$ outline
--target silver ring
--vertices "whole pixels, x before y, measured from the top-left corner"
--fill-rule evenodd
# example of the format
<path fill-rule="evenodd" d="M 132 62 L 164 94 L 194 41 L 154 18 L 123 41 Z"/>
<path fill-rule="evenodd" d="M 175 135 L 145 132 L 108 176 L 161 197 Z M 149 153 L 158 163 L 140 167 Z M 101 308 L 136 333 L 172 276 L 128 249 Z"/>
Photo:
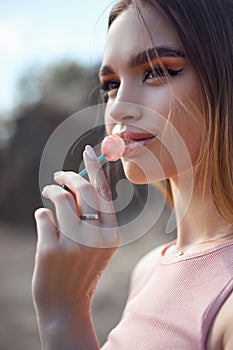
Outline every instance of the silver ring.
<path fill-rule="evenodd" d="M 99 216 L 98 213 L 84 213 L 80 215 L 80 219 L 83 220 L 99 220 Z"/>

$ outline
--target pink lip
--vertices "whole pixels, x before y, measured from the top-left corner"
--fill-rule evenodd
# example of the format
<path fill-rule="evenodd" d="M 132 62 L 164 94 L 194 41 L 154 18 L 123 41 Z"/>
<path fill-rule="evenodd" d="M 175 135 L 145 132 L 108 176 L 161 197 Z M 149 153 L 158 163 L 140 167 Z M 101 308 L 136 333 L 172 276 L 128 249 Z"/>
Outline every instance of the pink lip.
<path fill-rule="evenodd" d="M 136 132 L 122 132 L 118 135 L 124 140 L 138 141 L 143 140 L 154 138 L 152 137 L 156 136 L 150 133 Z"/>
<path fill-rule="evenodd" d="M 150 133 L 136 132 L 122 132 L 122 133 L 118 135 L 124 140 L 125 144 L 125 151 L 123 155 L 123 159 L 125 157 L 129 157 L 134 155 L 137 153 L 144 147 L 155 140 L 156 136 Z"/>

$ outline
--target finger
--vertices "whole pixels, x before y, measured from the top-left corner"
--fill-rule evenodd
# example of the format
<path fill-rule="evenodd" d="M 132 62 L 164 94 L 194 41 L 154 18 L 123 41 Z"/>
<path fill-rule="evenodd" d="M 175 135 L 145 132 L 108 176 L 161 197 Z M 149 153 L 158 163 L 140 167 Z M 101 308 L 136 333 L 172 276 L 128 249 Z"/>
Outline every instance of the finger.
<path fill-rule="evenodd" d="M 99 242 L 97 241 L 101 238 L 97 235 L 99 231 L 96 225 L 88 225 L 79 218 L 77 214 L 77 209 L 75 201 L 72 194 L 61 187 L 56 185 L 48 185 L 42 190 L 42 195 L 46 198 L 52 201 L 55 207 L 57 219 L 58 224 L 60 233 L 59 241 L 62 246 L 69 249 L 70 245 L 70 239 L 78 243 L 89 246 L 99 246 Z"/>
<path fill-rule="evenodd" d="M 77 225 L 78 223 L 77 207 L 73 196 L 69 191 L 65 191 L 62 187 L 55 185 L 49 185 L 44 187 L 42 194 L 47 199 L 51 200 L 55 207 L 57 220 L 59 227 L 60 232 L 64 234 L 70 230 L 71 230 L 73 224 Z"/>
<path fill-rule="evenodd" d="M 103 230 L 100 235 L 102 236 L 102 246 L 118 246 L 119 234 L 117 227 L 117 222 L 113 205 L 111 198 L 111 192 L 107 180 L 95 153 L 91 160 L 88 155 L 84 154 L 84 158 L 89 178 L 91 183 L 86 180 L 76 173 L 72 172 L 58 172 L 54 174 L 54 180 L 61 185 L 66 185 L 72 192 L 76 194 L 79 211 L 81 213 L 93 213 L 97 211 L 99 214 L 100 221 L 86 221 L 86 223 L 93 227 L 98 226 L 101 222 Z M 95 237 L 97 238 L 97 233 L 95 233 Z M 104 185 L 100 184 L 104 183 Z"/>
<path fill-rule="evenodd" d="M 96 156 L 94 151 L 91 146 L 86 146 L 83 156 L 84 158 L 85 165 L 90 181 L 96 189 L 98 194 L 100 215 L 102 219 L 106 223 L 108 227 L 116 227 L 117 223 L 115 214 L 115 210 L 112 201 L 112 197 L 110 187 L 107 180 L 103 170 Z"/>
<path fill-rule="evenodd" d="M 96 190 L 92 184 L 87 182 L 87 183 L 80 187 L 77 199 L 81 214 L 81 218 L 84 217 L 83 220 L 85 220 L 85 215 L 88 214 L 97 214 L 100 220 L 98 204 L 98 200 Z M 92 220 L 91 224 L 96 225 L 94 224 L 99 225 L 99 223 L 94 220 Z"/>
<path fill-rule="evenodd" d="M 62 186 L 67 186 L 71 192 L 75 195 L 75 197 L 77 204 L 78 213 L 79 217 L 82 213 L 98 213 L 98 204 L 97 200 L 96 191 L 92 184 L 91 184 L 86 180 L 74 172 L 68 171 L 66 172 L 62 171 L 54 174 L 54 180 Z"/>
<path fill-rule="evenodd" d="M 64 185 L 68 187 L 72 192 L 76 193 L 78 190 L 79 186 L 87 182 L 88 181 L 75 172 L 71 171 L 59 171 L 54 173 L 54 179 L 59 185 L 64 186 Z"/>
<path fill-rule="evenodd" d="M 52 246 L 57 243 L 58 236 L 58 232 L 54 219 L 52 212 L 48 209 L 44 208 L 40 208 L 36 210 L 34 215 L 35 217 L 37 229 L 38 239 L 38 246 L 41 247 L 43 246 L 45 248 L 51 246 Z"/>
<path fill-rule="evenodd" d="M 98 160 L 92 147 L 88 145 L 87 145 L 83 154 L 85 166 L 87 171 L 90 182 L 93 184 L 97 191 L 104 200 L 111 202 L 112 200 L 111 191 L 107 180 L 101 165 Z"/>

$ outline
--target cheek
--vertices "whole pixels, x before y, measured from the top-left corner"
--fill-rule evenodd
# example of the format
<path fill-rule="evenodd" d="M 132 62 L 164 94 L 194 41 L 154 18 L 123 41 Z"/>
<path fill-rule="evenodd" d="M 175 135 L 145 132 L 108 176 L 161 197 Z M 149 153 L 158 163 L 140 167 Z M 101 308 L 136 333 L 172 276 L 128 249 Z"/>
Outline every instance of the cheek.
<path fill-rule="evenodd" d="M 205 125 L 203 111 L 202 97 L 200 91 L 197 84 L 187 85 L 186 91 L 175 97 L 172 102 L 172 108 L 170 118 L 171 123 L 174 125 L 180 137 L 183 141 L 191 158 L 192 164 L 194 164 L 198 158 L 203 139 L 204 129 L 205 131 Z"/>
<path fill-rule="evenodd" d="M 173 177 L 182 172 L 192 168 L 196 162 L 198 158 L 203 139 L 204 122 L 204 118 L 202 114 L 202 98 L 198 89 L 189 91 L 180 91 L 176 88 L 176 95 L 171 92 L 161 93 L 157 95 L 153 102 L 147 103 L 147 106 L 163 116 L 163 120 L 165 120 L 165 124 L 159 140 L 154 144 L 145 148 L 151 152 L 143 152 L 137 159 L 123 160 L 123 165 L 126 175 L 130 181 L 139 184 L 155 182 L 168 178 Z"/>
<path fill-rule="evenodd" d="M 176 155 L 176 158 L 181 157 L 184 152 L 189 154 L 192 164 L 196 162 L 201 148 L 205 128 L 203 100 L 199 83 L 194 73 L 190 72 L 180 80 L 176 80 L 170 85 L 165 85 L 160 88 L 154 89 L 147 91 L 144 100 L 148 107 L 154 110 L 163 117 L 164 123 L 161 135 L 161 147 L 160 158 L 169 159 L 168 153 L 171 151 Z M 170 159 L 168 164 L 172 163 Z M 185 160 L 183 166 L 185 169 Z"/>
<path fill-rule="evenodd" d="M 152 87 L 148 87 L 141 95 L 141 104 L 147 108 L 151 109 L 151 110 L 156 112 L 157 115 L 161 115 L 163 119 L 164 118 L 167 119 L 171 110 L 172 93 L 170 88 L 166 86 L 161 86 L 163 87 L 157 87 L 156 89 Z"/>
<path fill-rule="evenodd" d="M 105 107 L 104 116 L 104 120 L 106 133 L 107 135 L 111 135 L 112 134 L 113 128 L 116 125 L 116 121 L 112 118 L 111 119 L 110 112 L 112 107 L 111 103 L 109 106 L 109 103 L 106 103 Z"/>

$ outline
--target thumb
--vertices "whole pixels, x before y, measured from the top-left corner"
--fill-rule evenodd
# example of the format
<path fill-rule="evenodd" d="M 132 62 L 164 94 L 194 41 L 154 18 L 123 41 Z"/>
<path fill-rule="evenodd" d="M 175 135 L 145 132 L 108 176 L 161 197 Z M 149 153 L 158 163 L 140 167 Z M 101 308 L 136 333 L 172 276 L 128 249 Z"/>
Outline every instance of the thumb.
<path fill-rule="evenodd" d="M 56 227 L 54 218 L 53 214 L 51 210 L 46 208 L 40 208 L 35 211 L 34 217 L 35 216 L 37 230 L 38 240 L 38 246 L 41 247 L 48 247 L 52 245 L 57 244 L 58 240 L 58 231 Z"/>

